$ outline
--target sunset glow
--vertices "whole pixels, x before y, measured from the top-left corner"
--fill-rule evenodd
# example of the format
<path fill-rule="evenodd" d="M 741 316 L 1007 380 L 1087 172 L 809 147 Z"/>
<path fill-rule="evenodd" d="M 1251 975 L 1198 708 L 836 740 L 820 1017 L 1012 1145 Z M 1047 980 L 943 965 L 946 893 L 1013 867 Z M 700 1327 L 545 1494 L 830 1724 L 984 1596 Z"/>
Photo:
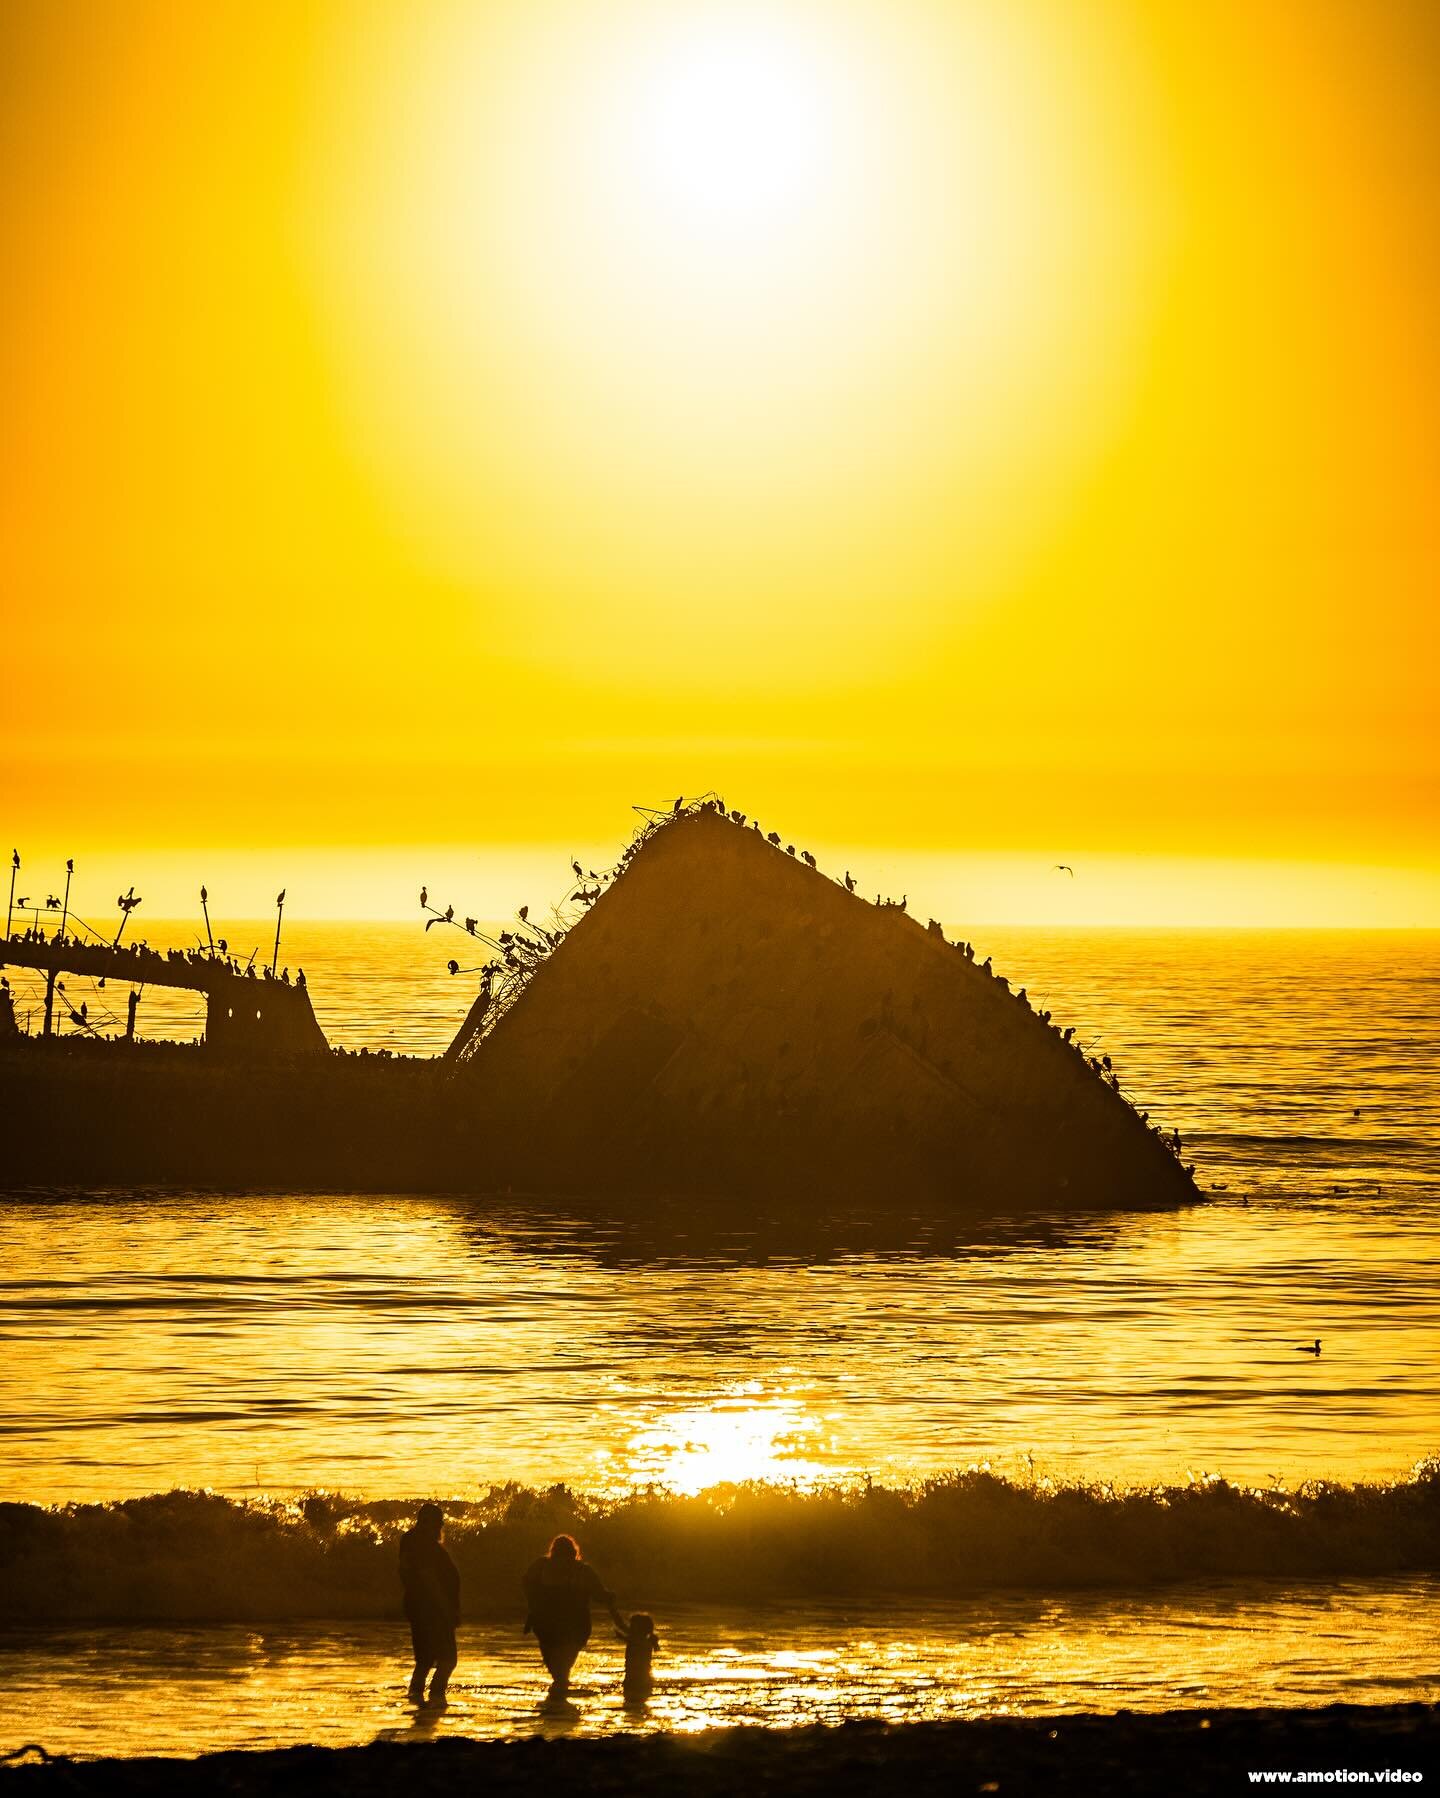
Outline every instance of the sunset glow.
<path fill-rule="evenodd" d="M 715 788 L 816 851 L 947 916 L 1068 922 L 1440 924 L 1436 823 L 1437 299 L 1435 19 L 1424 5 L 1175 7 L 694 0 L 470 7 L 439 0 L 422 8 L 20 6 L 8 14 L 0 228 L 6 266 L 0 552 L 8 631 L 4 820 L 40 883 L 74 854 L 98 884 L 145 882 L 152 915 L 186 915 L 201 878 L 253 916 L 288 882 L 296 915 L 398 915 L 443 867 L 463 904 L 498 913 L 561 882 L 570 854 L 618 848 L 637 802 Z"/>

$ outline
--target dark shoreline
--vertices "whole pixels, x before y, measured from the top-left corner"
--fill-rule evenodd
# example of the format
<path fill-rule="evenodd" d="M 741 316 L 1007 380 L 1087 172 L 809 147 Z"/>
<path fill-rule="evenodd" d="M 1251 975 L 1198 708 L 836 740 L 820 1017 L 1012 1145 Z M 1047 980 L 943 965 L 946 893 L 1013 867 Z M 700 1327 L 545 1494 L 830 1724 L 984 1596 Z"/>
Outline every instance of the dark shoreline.
<path fill-rule="evenodd" d="M 869 1793 L 904 1788 L 908 1798 L 962 1792 L 1013 1794 L 1212 1794 L 1253 1789 L 1250 1772 L 1365 1772 L 1434 1780 L 1440 1767 L 1440 1705 L 1334 1706 L 1315 1709 L 1225 1709 L 900 1724 L 867 1721 L 786 1730 L 740 1729 L 591 1739 L 448 1740 L 212 1754 L 195 1759 L 39 1760 L 4 1768 L 4 1790 L 20 1793 L 143 1793 L 448 1794 L 467 1789 L 501 1794 L 566 1793 L 802 1794 Z"/>

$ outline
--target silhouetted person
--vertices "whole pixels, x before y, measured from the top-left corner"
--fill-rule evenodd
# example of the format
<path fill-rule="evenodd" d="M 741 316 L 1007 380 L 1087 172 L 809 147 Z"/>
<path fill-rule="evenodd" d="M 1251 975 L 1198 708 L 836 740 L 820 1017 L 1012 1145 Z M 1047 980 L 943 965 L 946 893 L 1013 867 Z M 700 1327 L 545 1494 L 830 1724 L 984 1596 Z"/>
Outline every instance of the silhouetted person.
<path fill-rule="evenodd" d="M 612 1595 L 593 1568 L 582 1560 L 577 1543 L 567 1534 L 554 1537 L 545 1556 L 537 1558 L 524 1575 L 523 1584 L 527 1602 L 525 1632 L 535 1634 L 543 1662 L 552 1679 L 549 1697 L 563 1697 L 568 1690 L 571 1670 L 591 1633 L 591 1599 L 596 1599 L 605 1604 L 617 1630 L 625 1630 Z"/>
<path fill-rule="evenodd" d="M 413 1527 L 400 1539 L 399 1568 L 404 1594 L 404 1609 L 411 1626 L 414 1666 L 408 1692 L 411 1703 L 444 1706 L 449 1677 L 457 1661 L 456 1628 L 459 1618 L 459 1573 L 442 1542 L 444 1515 L 439 1505 L 427 1502 L 420 1507 Z M 433 1668 L 433 1675 L 427 1700 L 424 1681 Z"/>
<path fill-rule="evenodd" d="M 639 1611 L 630 1618 L 628 1625 L 617 1631 L 625 1645 L 623 1692 L 627 1701 L 642 1701 L 649 1696 L 653 1688 L 652 1658 L 660 1646 L 652 1615 Z"/>

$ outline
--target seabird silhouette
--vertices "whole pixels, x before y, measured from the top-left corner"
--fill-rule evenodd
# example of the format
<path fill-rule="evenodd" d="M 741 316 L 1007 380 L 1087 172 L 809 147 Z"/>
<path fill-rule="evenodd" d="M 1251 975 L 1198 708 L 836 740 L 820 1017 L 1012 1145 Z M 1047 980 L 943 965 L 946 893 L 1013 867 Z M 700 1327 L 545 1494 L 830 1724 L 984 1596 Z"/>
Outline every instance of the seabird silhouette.
<path fill-rule="evenodd" d="M 1318 1358 L 1321 1353 L 1321 1339 L 1316 1339 L 1312 1345 L 1296 1345 L 1293 1352 L 1297 1352 L 1312 1355 Z"/>

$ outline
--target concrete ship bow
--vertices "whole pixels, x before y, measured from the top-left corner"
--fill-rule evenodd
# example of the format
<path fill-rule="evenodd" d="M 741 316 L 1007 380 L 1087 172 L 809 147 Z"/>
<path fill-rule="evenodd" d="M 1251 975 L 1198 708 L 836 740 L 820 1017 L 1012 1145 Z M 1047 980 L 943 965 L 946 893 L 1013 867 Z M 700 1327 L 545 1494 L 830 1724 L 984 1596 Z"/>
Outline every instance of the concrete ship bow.
<path fill-rule="evenodd" d="M 527 980 L 523 991 L 483 1036 L 474 1013 L 456 1046 L 455 1103 L 487 1150 L 488 1172 L 513 1186 L 566 1191 L 659 1189 L 823 1201 L 827 1196 L 940 1202 L 977 1210 L 1172 1205 L 1196 1198 L 1192 1177 L 1107 1078 L 1004 981 L 896 904 L 873 905 L 715 805 L 700 805 L 649 831 L 598 900 Z"/>

